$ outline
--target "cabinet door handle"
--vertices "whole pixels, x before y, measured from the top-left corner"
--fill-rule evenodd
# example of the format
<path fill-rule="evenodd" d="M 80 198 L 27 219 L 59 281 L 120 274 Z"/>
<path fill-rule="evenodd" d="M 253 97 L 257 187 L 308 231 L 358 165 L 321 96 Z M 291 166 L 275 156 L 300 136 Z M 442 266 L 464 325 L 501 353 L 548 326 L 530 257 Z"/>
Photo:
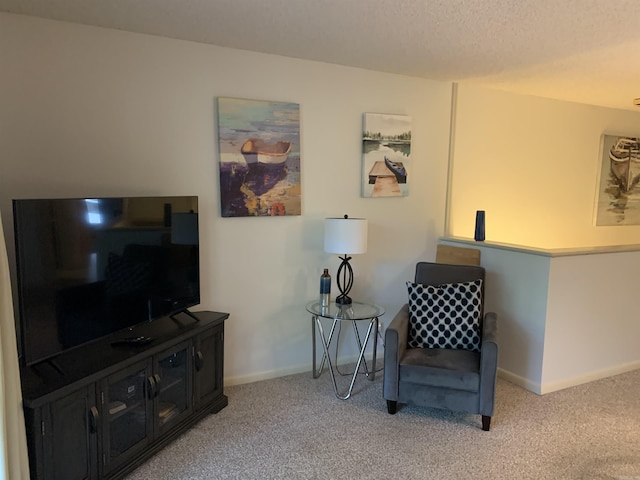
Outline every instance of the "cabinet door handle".
<path fill-rule="evenodd" d="M 158 396 L 160 392 L 161 376 L 160 378 L 159 374 L 155 374 L 153 377 L 155 381 L 156 388 L 155 389 L 155 393 L 154 397 Z"/>
<path fill-rule="evenodd" d="M 203 361 L 204 357 L 201 351 L 197 351 L 195 355 L 195 366 L 198 371 L 201 369 L 203 365 Z"/>
<path fill-rule="evenodd" d="M 156 395 L 156 382 L 154 376 L 151 376 L 147 378 L 147 398 L 149 399 L 153 399 Z"/>
<path fill-rule="evenodd" d="M 90 433 L 96 433 L 97 431 L 98 422 L 99 418 L 99 414 L 97 408 L 94 406 L 92 406 L 89 411 L 89 429 Z"/>

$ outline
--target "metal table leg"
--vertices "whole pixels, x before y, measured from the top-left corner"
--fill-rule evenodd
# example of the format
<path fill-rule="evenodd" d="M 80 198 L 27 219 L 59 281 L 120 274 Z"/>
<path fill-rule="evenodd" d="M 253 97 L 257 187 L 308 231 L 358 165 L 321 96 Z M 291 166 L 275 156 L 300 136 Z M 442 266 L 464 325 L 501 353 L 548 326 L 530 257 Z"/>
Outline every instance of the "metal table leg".
<path fill-rule="evenodd" d="M 334 367 L 330 357 L 329 347 L 334 333 L 336 324 L 338 320 L 334 319 L 328 338 L 324 334 L 324 330 L 319 317 L 314 316 L 313 345 L 314 358 L 313 363 L 313 374 L 315 379 L 321 374 L 324 366 L 325 360 L 328 364 L 334 390 L 336 397 L 342 400 L 346 400 L 351 396 L 353 389 L 361 364 L 364 360 L 366 347 L 372 332 L 374 333 L 373 356 L 373 369 L 370 373 L 365 365 L 365 373 L 372 382 L 375 378 L 375 371 L 377 348 L 377 338 L 379 326 L 379 321 L 377 317 L 371 319 L 363 343 L 353 320 L 358 345 L 359 349 L 359 353 L 356 366 L 348 388 L 344 393 L 339 393 L 335 375 Z M 319 371 L 316 370 L 315 360 L 316 356 L 315 351 L 315 330 L 316 326 L 319 330 L 324 352 L 323 357 Z"/>
<path fill-rule="evenodd" d="M 377 340 L 379 329 L 379 320 L 376 316 L 370 320 L 369 329 L 367 333 L 367 337 L 365 340 L 365 347 L 368 340 L 371 328 L 371 324 L 374 324 L 373 337 L 374 335 L 373 344 L 373 357 L 372 355 L 373 367 L 371 372 L 370 372 L 367 365 L 366 358 L 362 358 L 364 365 L 365 376 L 367 376 L 371 382 L 375 380 L 376 361 L 377 345 Z M 359 349 L 363 350 L 363 347 L 357 327 L 354 320 L 353 326 Z"/>
<path fill-rule="evenodd" d="M 325 363 L 328 358 L 328 349 L 323 349 L 323 356 L 318 370 L 316 370 L 316 328 L 319 327 L 321 335 L 324 341 L 324 337 L 320 317 L 314 315 L 312 318 L 312 351 L 313 357 L 312 361 L 313 369 L 312 375 L 314 379 L 320 376 L 324 368 Z M 330 344 L 338 321 L 338 319 L 334 319 L 333 321 L 328 340 L 328 344 Z"/>

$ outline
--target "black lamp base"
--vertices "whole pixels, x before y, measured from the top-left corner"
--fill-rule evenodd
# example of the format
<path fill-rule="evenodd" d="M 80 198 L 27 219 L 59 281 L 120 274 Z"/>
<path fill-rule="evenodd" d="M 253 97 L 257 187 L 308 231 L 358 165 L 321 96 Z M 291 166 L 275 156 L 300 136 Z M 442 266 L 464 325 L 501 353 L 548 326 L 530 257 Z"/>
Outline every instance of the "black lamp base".
<path fill-rule="evenodd" d="M 338 295 L 340 296 L 336 297 L 335 303 L 338 305 L 348 305 L 352 304 L 352 300 L 349 296 L 345 295 Z"/>
<path fill-rule="evenodd" d="M 335 303 L 339 305 L 348 305 L 352 303 L 352 299 L 348 295 L 348 294 L 352 287 L 353 283 L 353 270 L 349 263 L 352 257 L 345 254 L 344 257 L 339 257 L 342 261 L 339 267 L 336 278 L 338 288 L 340 292 L 340 295 L 336 297 Z"/>

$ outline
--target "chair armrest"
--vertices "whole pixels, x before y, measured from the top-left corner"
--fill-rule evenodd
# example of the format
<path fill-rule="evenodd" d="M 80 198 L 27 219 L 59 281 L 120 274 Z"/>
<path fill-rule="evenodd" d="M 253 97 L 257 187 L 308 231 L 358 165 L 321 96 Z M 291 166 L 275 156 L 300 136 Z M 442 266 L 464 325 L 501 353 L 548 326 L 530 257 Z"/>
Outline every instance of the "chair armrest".
<path fill-rule="evenodd" d="M 497 349 L 497 314 L 494 312 L 487 312 L 483 320 L 482 343 L 483 350 L 485 343 L 491 343 L 495 344 Z"/>
<path fill-rule="evenodd" d="M 489 312 L 485 314 L 483 322 L 480 365 L 480 412 L 482 415 L 493 416 L 497 371 L 498 349 L 497 338 L 498 331 L 497 326 L 497 314 L 494 312 Z"/>
<path fill-rule="evenodd" d="M 396 401 L 398 398 L 398 379 L 399 363 L 404 354 L 407 347 L 409 328 L 409 313 L 408 304 L 405 304 L 396 315 L 386 330 L 385 335 L 384 367 L 383 396 L 386 400 L 392 400 Z"/>

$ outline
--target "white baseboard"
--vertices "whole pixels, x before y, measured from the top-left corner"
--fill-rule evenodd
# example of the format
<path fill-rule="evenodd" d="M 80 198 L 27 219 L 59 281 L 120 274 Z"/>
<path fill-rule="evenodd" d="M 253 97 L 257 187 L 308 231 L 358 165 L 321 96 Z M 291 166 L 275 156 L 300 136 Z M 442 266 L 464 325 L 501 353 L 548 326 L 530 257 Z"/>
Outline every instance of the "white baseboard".
<path fill-rule="evenodd" d="M 579 376 L 552 382 L 543 383 L 541 393 L 545 394 L 571 387 L 610 377 L 635 370 L 640 368 L 640 361 L 636 361 L 620 365 L 614 367 L 587 373 Z"/>
<path fill-rule="evenodd" d="M 640 361 L 636 361 L 625 364 L 592 372 L 579 376 L 548 383 L 540 384 L 502 368 L 498 368 L 498 376 L 531 392 L 542 395 L 579 385 L 640 369 Z M 227 386 L 231 386 L 244 384 L 307 372 L 311 375 L 312 365 L 310 363 L 295 366 L 250 374 L 225 377 L 223 382 Z M 349 363 L 356 363 L 357 355 L 351 357 L 340 358 L 340 364 Z M 384 348 L 378 348 L 377 357 L 378 365 L 384 359 Z M 371 355 L 365 355 L 366 360 L 371 362 Z"/>
<path fill-rule="evenodd" d="M 540 384 L 534 382 L 528 379 L 498 367 L 498 376 L 505 379 L 514 384 L 539 395 L 541 394 L 541 388 Z"/>
<path fill-rule="evenodd" d="M 308 372 L 311 376 L 312 364 L 310 363 L 300 365 L 267 371 L 258 372 L 246 375 L 224 376 L 224 386 L 230 386 L 239 385 L 277 378 L 290 375 Z M 352 356 L 340 356 L 340 365 L 347 364 L 354 364 L 357 360 L 357 353 Z M 380 365 L 384 358 L 384 348 L 377 347 L 377 364 Z M 368 363 L 372 360 L 372 353 L 365 354 L 365 358 Z M 318 362 L 321 361 L 319 357 Z M 327 367 L 325 364 L 325 371 Z"/>
<path fill-rule="evenodd" d="M 287 368 L 258 372 L 252 374 L 227 377 L 225 375 L 224 382 L 224 386 L 232 386 L 256 382 L 296 374 L 307 372 L 311 375 L 311 364 L 305 364 Z"/>
<path fill-rule="evenodd" d="M 625 364 L 584 374 L 576 377 L 540 384 L 501 368 L 498 369 L 498 375 L 503 378 L 523 388 L 539 395 L 542 395 L 602 379 L 629 372 L 640 368 L 640 361 L 636 361 Z"/>

